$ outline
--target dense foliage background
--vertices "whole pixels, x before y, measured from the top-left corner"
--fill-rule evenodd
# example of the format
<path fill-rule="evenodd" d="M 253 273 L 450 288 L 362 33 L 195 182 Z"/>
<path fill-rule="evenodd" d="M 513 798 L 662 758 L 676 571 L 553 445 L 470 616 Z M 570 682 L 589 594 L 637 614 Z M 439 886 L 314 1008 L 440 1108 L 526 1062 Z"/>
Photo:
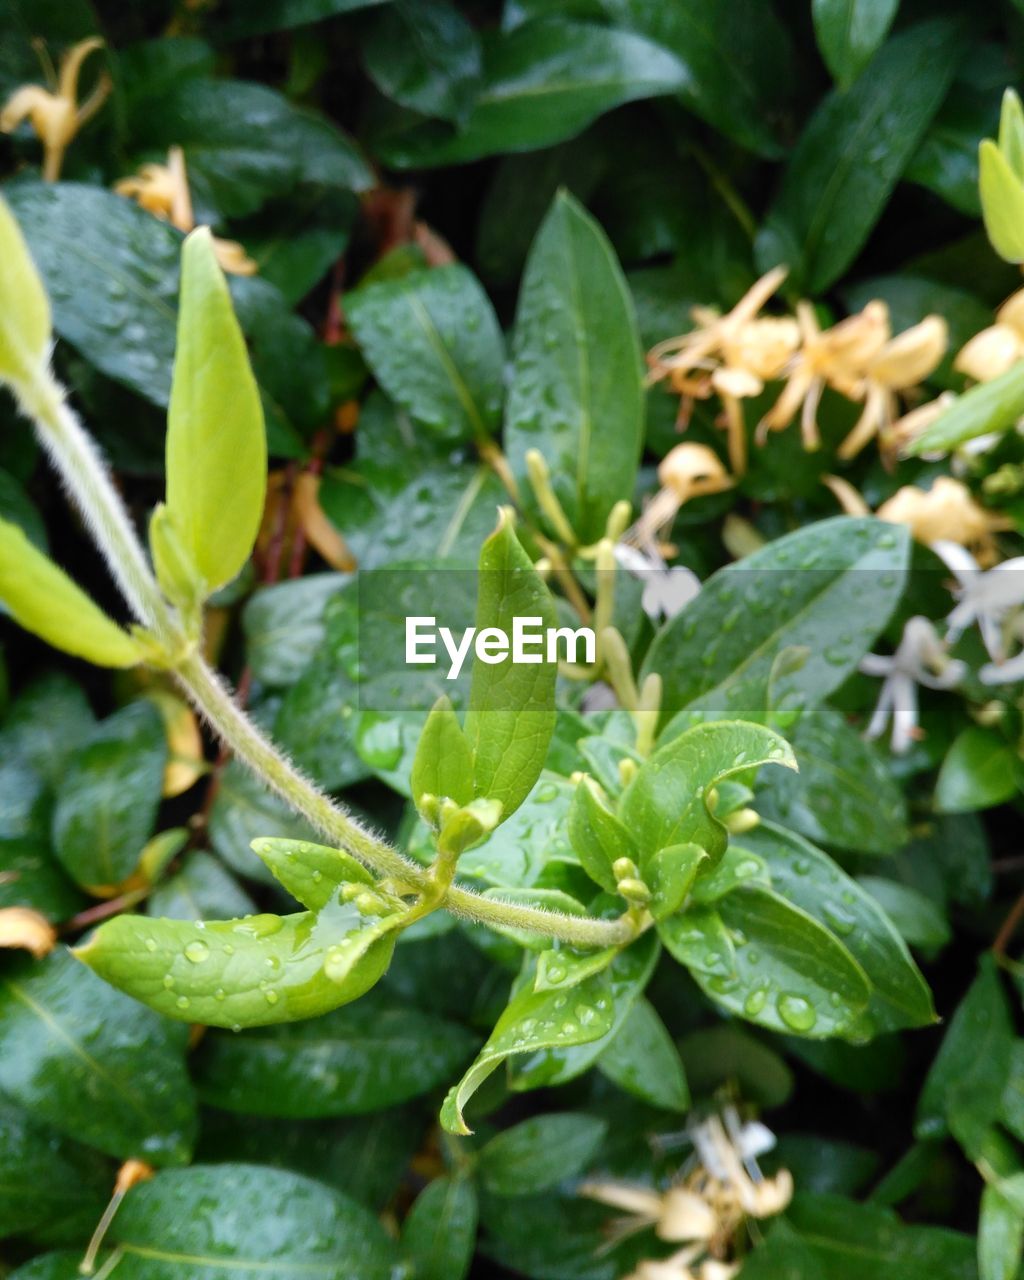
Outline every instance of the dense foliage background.
<path fill-rule="evenodd" d="M 596 497 L 571 511 L 582 543 L 598 540 L 643 431 L 635 511 L 659 488 L 656 465 L 680 440 L 708 445 L 731 473 L 739 471 L 703 385 L 681 435 L 680 387 L 650 386 L 641 409 L 624 315 L 646 349 L 691 327 L 691 306 L 730 308 L 774 265 L 788 265 L 773 312 L 809 298 L 821 329 L 882 299 L 896 334 L 935 314 L 948 324 L 948 353 L 897 387 L 909 409 L 967 384 L 952 357 L 1019 284 L 1019 272 L 995 255 L 979 220 L 977 142 L 997 134 L 1003 89 L 1020 82 L 1024 5 L 872 0 L 530 0 L 454 5 L 442 0 L 187 0 L 186 4 L 0 0 L 0 103 L 96 35 L 68 100 L 93 105 L 41 181 L 43 116 L 11 120 L 0 142 L 3 188 L 51 295 L 58 369 L 140 526 L 163 495 L 165 412 L 171 383 L 182 232 L 213 226 L 262 394 L 271 462 L 265 518 L 251 563 L 206 609 L 204 648 L 300 767 L 405 846 L 426 839 L 408 797 L 411 756 L 429 704 L 370 715 L 358 689 L 353 572 L 410 561 L 472 568 L 503 496 L 500 443 L 509 355 L 527 363 L 566 319 L 557 276 L 566 253 L 549 239 L 535 272 L 553 291 L 516 311 L 527 253 L 550 209 L 571 247 L 587 208 L 604 232 L 581 322 L 599 379 Z M 0 1271 L 27 1280 L 72 1276 L 127 1159 L 159 1170 L 126 1194 L 97 1264 L 125 1280 L 194 1276 L 457 1277 L 522 1275 L 542 1280 L 685 1280 L 687 1262 L 651 1268 L 686 1236 L 609 1235 L 608 1187 L 629 1182 L 664 1192 L 689 1157 L 695 1124 L 734 1106 L 778 1137 L 761 1169 L 790 1171 L 797 1192 L 782 1218 L 752 1216 L 720 1252 L 763 1280 L 966 1280 L 979 1274 L 978 1217 L 983 1188 L 981 1280 L 1015 1277 L 1024 1227 L 1024 1061 L 1012 911 L 1020 891 L 1020 683 L 923 694 L 919 731 L 902 755 L 862 738 L 879 686 L 856 667 L 868 648 L 892 652 L 911 614 L 939 621 L 952 606 L 935 538 L 968 544 L 984 564 L 1017 554 L 1024 515 L 1024 443 L 1012 429 L 980 452 L 896 460 L 892 447 L 836 456 L 863 405 L 828 384 L 817 415 L 824 447 L 808 451 L 798 425 L 754 443 L 754 427 L 778 397 L 780 366 L 738 397 L 751 459 L 735 484 L 676 505 L 669 557 L 701 578 L 843 509 L 875 512 L 902 487 L 954 475 L 973 499 L 971 536 L 945 523 L 917 536 L 910 577 L 869 517 L 804 535 L 869 585 L 853 640 L 825 615 L 780 621 L 778 634 L 823 653 L 819 704 L 775 723 L 791 737 L 802 774 L 764 771 L 753 807 L 826 849 L 915 951 L 942 1022 L 863 1041 L 805 1039 L 746 1023 L 669 961 L 657 967 L 616 1051 L 549 1050 L 489 1079 L 472 1106 L 473 1138 L 441 1133 L 437 1106 L 495 1025 L 521 954 L 510 940 L 441 915 L 402 937 L 387 975 L 370 995 L 321 1018 L 262 1031 L 188 1030 L 113 990 L 60 947 L 41 957 L 0 951 Z M 198 921 L 287 909 L 287 897 L 248 847 L 255 836 L 312 836 L 307 826 L 208 739 L 169 678 L 100 671 L 59 655 L 4 619 L 0 749 L 0 908 L 33 907 L 71 944 L 120 910 Z M 600 767 L 576 743 L 616 722 L 580 718 L 580 689 L 565 681 L 548 769 L 524 806 L 462 869 L 481 886 L 570 892 L 586 882 L 564 828 L 576 769 Z M 697 635 L 643 608 L 639 584 L 619 594 L 615 619 L 635 659 L 662 673 L 669 716 L 709 692 L 761 637 L 750 580 L 741 580 L 734 617 L 719 578 Z M 11 397 L 0 392 L 0 508 L 118 619 L 125 609 Z M 565 403 L 536 393 L 504 440 L 529 522 L 543 522 L 525 484 L 524 439 L 546 453 L 557 495 L 569 503 L 579 441 L 564 434 Z M 759 581 L 769 614 L 781 598 L 781 560 Z M 975 669 L 985 653 L 973 631 L 955 652 Z M 881 556 L 865 568 L 849 550 L 860 536 Z M 763 829 L 749 847 L 772 861 Z M 616 292 L 618 258 L 632 300 Z"/>

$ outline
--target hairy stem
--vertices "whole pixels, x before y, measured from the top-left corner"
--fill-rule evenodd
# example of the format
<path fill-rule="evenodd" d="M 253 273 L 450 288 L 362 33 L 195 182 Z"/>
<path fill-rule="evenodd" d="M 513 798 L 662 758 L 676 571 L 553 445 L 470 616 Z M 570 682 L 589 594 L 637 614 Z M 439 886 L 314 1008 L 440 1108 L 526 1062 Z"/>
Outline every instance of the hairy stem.
<path fill-rule="evenodd" d="M 142 624 L 150 628 L 171 655 L 187 651 L 186 639 L 175 614 L 162 596 L 127 511 L 94 442 L 66 402 L 66 392 L 47 370 L 33 385 L 18 388 L 20 404 L 35 422 L 45 448 L 88 526 L 128 604 Z M 174 672 L 183 690 L 217 736 L 270 787 L 327 838 L 380 873 L 417 889 L 428 885 L 428 872 L 374 835 L 307 779 L 274 745 L 237 704 L 227 686 L 196 652 L 189 652 L 178 663 Z M 602 920 L 571 916 L 484 897 L 470 890 L 450 887 L 442 905 L 459 916 L 490 925 L 522 929 L 586 948 L 625 944 L 636 934 L 630 919 Z"/>

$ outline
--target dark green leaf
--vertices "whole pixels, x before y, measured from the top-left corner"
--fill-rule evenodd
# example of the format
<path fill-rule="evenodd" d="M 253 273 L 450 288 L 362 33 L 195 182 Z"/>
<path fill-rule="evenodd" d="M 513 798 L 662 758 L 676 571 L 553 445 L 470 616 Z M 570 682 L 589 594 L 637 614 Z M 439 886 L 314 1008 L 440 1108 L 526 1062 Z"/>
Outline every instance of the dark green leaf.
<path fill-rule="evenodd" d="M 633 1005 L 620 1030 L 598 1059 L 598 1066 L 602 1073 L 627 1092 L 656 1108 L 685 1113 L 690 1105 L 690 1094 L 683 1065 L 677 1048 L 654 1007 L 642 997 Z"/>
<path fill-rule="evenodd" d="M 823 58 L 840 88 L 847 88 L 857 77 L 885 38 L 899 7 L 899 0 L 813 0 L 812 9 L 817 42 Z"/>
<path fill-rule="evenodd" d="M 326 604 L 349 580 L 344 574 L 313 574 L 265 588 L 252 596 L 246 604 L 243 615 L 249 665 L 256 680 L 271 686 L 287 686 L 296 682 L 310 663 L 324 636 L 323 614 Z"/>
<path fill-rule="evenodd" d="M 464 1280 L 471 1266 L 475 1247 L 478 1210 L 476 1192 L 473 1182 L 467 1177 L 436 1177 L 418 1196 L 403 1225 L 402 1250 L 411 1260 L 415 1275 L 422 1280 Z"/>
<path fill-rule="evenodd" d="M 602 1143 L 609 1126 L 602 1120 L 588 1115 L 569 1113 L 549 1113 L 522 1122 L 500 1133 L 482 1148 L 478 1157 L 478 1167 L 485 1189 L 494 1194 L 509 1196 L 529 1195 L 549 1188 L 583 1172 Z"/>
<path fill-rule="evenodd" d="M 204 921 L 236 917 L 253 914 L 256 908 L 251 898 L 216 858 L 200 849 L 188 854 L 177 872 L 156 886 L 146 901 L 146 910 L 151 916 L 183 920 Z"/>
<path fill-rule="evenodd" d="M 1014 748 L 999 734 L 980 726 L 973 725 L 960 732 L 944 758 L 936 785 L 935 806 L 942 813 L 960 813 L 989 808 L 1002 803 L 1017 795 L 1024 779 L 1019 758 Z"/>
<path fill-rule="evenodd" d="M 982 1195 L 979 1222 L 978 1252 L 980 1280 L 1015 1280 L 1019 1273 L 1024 1242 L 1024 1216 L 1017 1204 L 1003 1193 L 1000 1184 L 985 1186 Z"/>
<path fill-rule="evenodd" d="M 258 838 L 272 836 L 300 840 L 314 840 L 315 832 L 305 821 L 294 814 L 284 802 L 271 792 L 246 768 L 236 761 L 232 761 L 223 772 L 209 820 L 209 834 L 214 851 L 235 871 L 241 875 L 270 884 L 274 879 L 251 850 L 251 842 Z"/>
<path fill-rule="evenodd" d="M 480 43 L 472 26 L 453 5 L 435 0 L 398 0 L 375 17 L 364 40 L 362 50 L 367 71 L 380 90 L 399 104 L 424 114 L 459 121 L 471 108 L 479 83 L 482 69 Z"/>

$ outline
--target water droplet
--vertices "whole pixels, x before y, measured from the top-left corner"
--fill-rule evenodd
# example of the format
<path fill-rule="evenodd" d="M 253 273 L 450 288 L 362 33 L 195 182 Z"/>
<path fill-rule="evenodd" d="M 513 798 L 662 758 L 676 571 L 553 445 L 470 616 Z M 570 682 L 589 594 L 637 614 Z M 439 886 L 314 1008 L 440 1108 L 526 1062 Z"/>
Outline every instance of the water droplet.
<path fill-rule="evenodd" d="M 833 931 L 843 936 L 847 936 L 854 931 L 856 920 L 851 914 L 834 903 L 826 902 L 822 908 L 826 921 Z"/>
<path fill-rule="evenodd" d="M 173 976 L 167 973 L 163 979 L 163 985 L 165 989 L 169 989 L 173 987 L 175 983 Z"/>
<path fill-rule="evenodd" d="M 749 1016 L 753 1017 L 760 1013 L 766 1005 L 768 993 L 766 989 L 761 988 L 753 991 L 748 995 L 744 1003 L 744 1012 Z"/>
<path fill-rule="evenodd" d="M 187 996 L 182 995 L 177 998 L 176 1004 L 179 1009 L 185 1009 L 189 1007 L 190 1002 Z"/>
<path fill-rule="evenodd" d="M 219 1001 L 223 1001 L 225 998 L 225 993 L 223 988 L 218 988 L 215 993 L 215 998 Z"/>
<path fill-rule="evenodd" d="M 815 1024 L 817 1020 L 816 1012 L 810 1002 L 802 996 L 790 994 L 784 994 L 779 997 L 776 1007 L 781 1020 L 794 1031 L 803 1032 L 809 1031 Z"/>
<path fill-rule="evenodd" d="M 268 1004 L 273 1005 L 277 1003 L 279 998 L 277 992 L 268 989 L 265 993 L 265 998 Z"/>
<path fill-rule="evenodd" d="M 150 952 L 154 952 L 157 948 L 157 944 L 155 940 L 151 938 L 148 938 L 145 943 L 146 950 Z"/>
<path fill-rule="evenodd" d="M 184 954 L 189 961 L 193 963 L 202 963 L 208 959 L 210 952 L 209 947 L 202 941 L 196 940 L 191 942 L 186 946 Z"/>

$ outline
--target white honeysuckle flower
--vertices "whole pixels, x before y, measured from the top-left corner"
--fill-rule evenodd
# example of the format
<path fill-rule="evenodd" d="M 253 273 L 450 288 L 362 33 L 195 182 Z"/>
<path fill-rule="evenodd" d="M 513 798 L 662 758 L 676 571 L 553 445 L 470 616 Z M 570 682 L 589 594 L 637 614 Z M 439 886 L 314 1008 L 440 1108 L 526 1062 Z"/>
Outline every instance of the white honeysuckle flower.
<path fill-rule="evenodd" d="M 641 604 L 645 613 L 656 623 L 662 618 L 668 620 L 675 616 L 699 593 L 701 585 L 699 578 L 691 569 L 680 566 L 668 567 L 657 552 L 645 552 L 624 542 L 616 544 L 614 552 L 617 563 L 630 574 L 644 583 Z"/>
<path fill-rule="evenodd" d="M 932 544 L 932 548 L 954 574 L 957 584 L 953 592 L 956 604 L 947 619 L 947 642 L 954 643 L 972 624 L 978 624 L 986 650 L 994 664 L 1001 666 L 1006 660 L 1004 625 L 1010 613 L 1024 604 L 1024 557 L 1016 557 L 1005 561 L 988 570 L 983 570 L 973 556 L 962 547 L 952 542 L 939 541 Z"/>
<path fill-rule="evenodd" d="M 869 741 L 879 738 L 892 720 L 891 748 L 895 754 L 905 754 L 915 740 L 918 726 L 918 686 L 934 689 L 951 689 L 962 680 L 966 672 L 966 664 L 950 658 L 931 621 L 921 615 L 908 619 L 896 653 L 889 655 L 867 654 L 859 665 L 860 671 L 867 675 L 879 677 L 884 681 L 875 710 L 865 733 Z"/>

